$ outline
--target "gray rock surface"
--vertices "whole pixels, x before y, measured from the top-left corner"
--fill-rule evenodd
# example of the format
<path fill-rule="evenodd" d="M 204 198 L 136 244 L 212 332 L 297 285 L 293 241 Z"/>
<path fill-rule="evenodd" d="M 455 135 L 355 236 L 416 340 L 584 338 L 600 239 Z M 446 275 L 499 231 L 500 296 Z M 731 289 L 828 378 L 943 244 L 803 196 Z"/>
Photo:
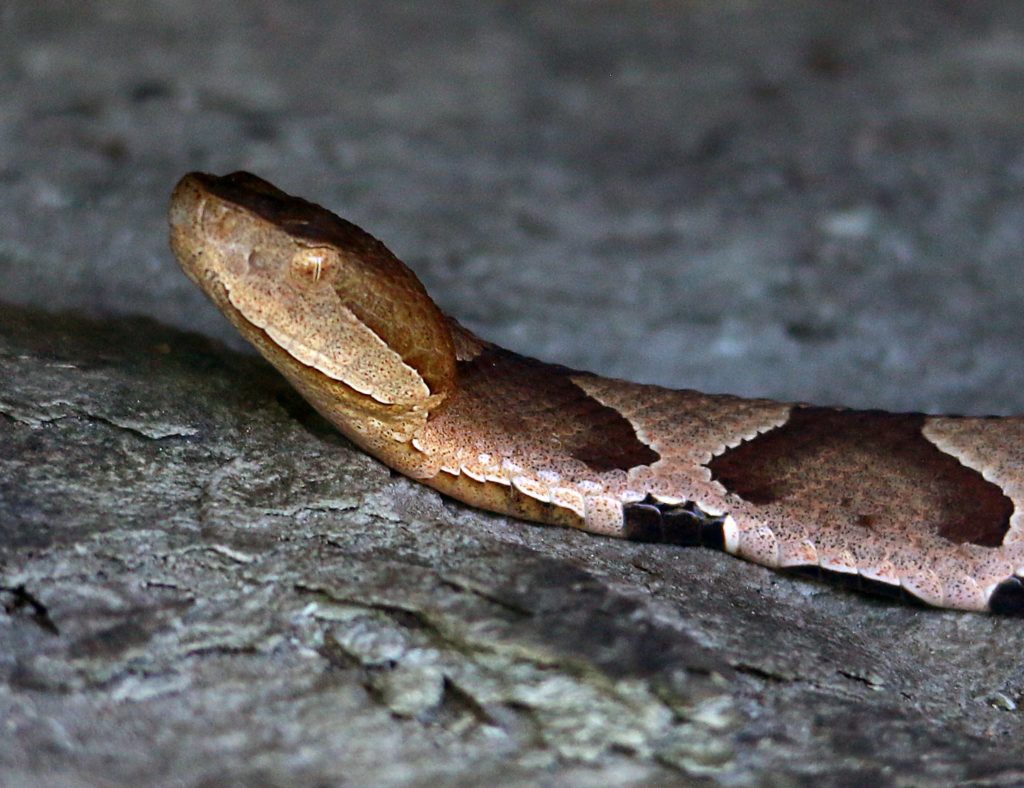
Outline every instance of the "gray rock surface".
<path fill-rule="evenodd" d="M 1023 780 L 1021 622 L 912 608 L 782 576 L 706 551 L 626 544 L 473 512 L 390 473 L 335 433 L 254 356 L 178 271 L 167 251 L 164 212 L 171 185 L 183 171 L 249 169 L 360 222 L 413 265 L 443 306 L 486 337 L 551 360 L 663 384 L 896 409 L 1007 413 L 1022 410 L 1024 194 L 1024 13 L 1016 2 L 821 3 L 791 0 L 738 3 L 341 3 L 61 2 L 0 1 L 0 726 L 0 783 L 14 785 L 553 784 L 1018 782 Z"/>

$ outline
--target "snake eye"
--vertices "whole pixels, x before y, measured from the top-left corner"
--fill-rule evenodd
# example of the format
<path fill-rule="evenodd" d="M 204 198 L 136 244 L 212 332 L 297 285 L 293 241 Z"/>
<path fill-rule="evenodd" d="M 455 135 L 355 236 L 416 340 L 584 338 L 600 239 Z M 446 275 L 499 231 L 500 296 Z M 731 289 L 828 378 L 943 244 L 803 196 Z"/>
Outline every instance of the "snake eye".
<path fill-rule="evenodd" d="M 315 283 L 328 274 L 335 261 L 336 255 L 330 250 L 319 248 L 307 248 L 298 250 L 292 257 L 290 268 L 292 275 L 308 283 Z"/>

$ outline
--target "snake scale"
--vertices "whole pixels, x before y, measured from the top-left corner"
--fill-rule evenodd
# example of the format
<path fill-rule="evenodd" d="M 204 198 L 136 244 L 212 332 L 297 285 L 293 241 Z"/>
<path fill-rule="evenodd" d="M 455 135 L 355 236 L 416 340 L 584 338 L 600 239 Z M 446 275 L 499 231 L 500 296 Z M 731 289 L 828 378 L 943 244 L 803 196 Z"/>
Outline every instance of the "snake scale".
<path fill-rule="evenodd" d="M 194 172 L 181 178 L 170 205 L 171 246 L 181 266 L 240 331 L 317 410 L 357 445 L 400 472 L 473 506 L 623 539 L 714 547 L 764 566 L 826 575 L 872 591 L 887 591 L 939 607 L 1023 615 L 1024 606 L 1024 417 L 982 418 L 862 411 L 678 390 L 611 379 L 524 357 L 480 339 L 438 309 L 414 274 L 377 239 L 318 205 L 289 195 L 254 175 L 240 172 L 220 177 Z"/>

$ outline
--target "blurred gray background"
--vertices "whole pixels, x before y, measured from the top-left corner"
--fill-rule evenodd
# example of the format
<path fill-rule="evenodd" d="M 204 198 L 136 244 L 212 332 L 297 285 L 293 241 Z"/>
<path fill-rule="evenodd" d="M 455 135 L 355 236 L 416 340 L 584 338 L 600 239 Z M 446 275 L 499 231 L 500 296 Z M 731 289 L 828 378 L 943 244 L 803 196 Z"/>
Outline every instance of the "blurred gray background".
<path fill-rule="evenodd" d="M 618 376 L 675 386 L 892 408 L 1004 413 L 1024 409 L 1018 339 L 1024 328 L 1024 278 L 1020 262 L 1024 224 L 1024 11 L 1018 2 L 566 2 L 168 2 L 3 0 L 0 4 L 0 301 L 97 315 L 138 314 L 235 342 L 229 327 L 179 273 L 165 245 L 164 203 L 177 177 L 189 170 L 250 170 L 360 223 L 411 264 L 439 302 L 478 332 L 519 351 Z"/>

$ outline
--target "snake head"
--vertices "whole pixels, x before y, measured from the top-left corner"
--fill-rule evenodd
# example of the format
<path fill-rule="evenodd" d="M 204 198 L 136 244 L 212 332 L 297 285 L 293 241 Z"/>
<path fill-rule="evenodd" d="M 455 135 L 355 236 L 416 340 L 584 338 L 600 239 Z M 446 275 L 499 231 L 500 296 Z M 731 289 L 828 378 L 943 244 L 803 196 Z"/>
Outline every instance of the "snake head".
<path fill-rule="evenodd" d="M 272 363 L 303 389 L 330 389 L 320 400 L 335 402 L 339 399 L 385 420 L 426 413 L 448 395 L 455 382 L 455 353 L 450 326 L 414 274 L 377 239 L 318 205 L 289 195 L 254 175 L 239 172 L 221 177 L 196 172 L 184 176 L 173 191 L 170 210 L 171 246 L 182 268 Z"/>

